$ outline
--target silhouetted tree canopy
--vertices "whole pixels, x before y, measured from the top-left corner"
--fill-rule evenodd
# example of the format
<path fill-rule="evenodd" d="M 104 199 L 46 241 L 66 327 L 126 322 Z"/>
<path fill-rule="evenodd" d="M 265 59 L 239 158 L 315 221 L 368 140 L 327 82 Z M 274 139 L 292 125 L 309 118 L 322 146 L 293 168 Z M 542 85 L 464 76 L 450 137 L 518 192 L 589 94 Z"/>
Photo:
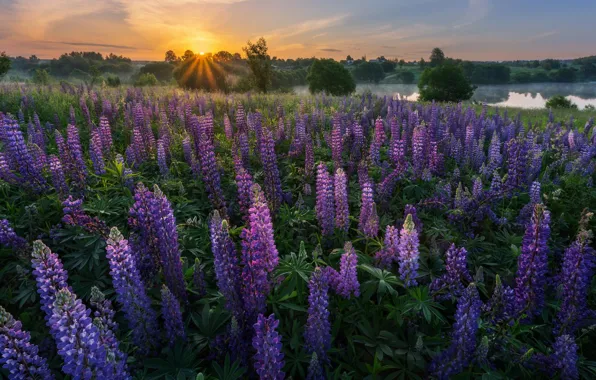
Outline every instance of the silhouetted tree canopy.
<path fill-rule="evenodd" d="M 255 84 L 258 89 L 263 92 L 266 93 L 271 81 L 271 72 L 272 72 L 270 56 L 268 54 L 268 48 L 265 39 L 261 37 L 255 44 L 248 41 L 247 46 L 243 48 L 243 50 L 247 56 L 248 64 L 252 72 Z"/>
<path fill-rule="evenodd" d="M 398 77 L 402 83 L 406 84 L 410 84 L 414 83 L 415 79 L 415 76 L 413 72 L 409 71 L 403 71 L 398 74 Z"/>
<path fill-rule="evenodd" d="M 578 108 L 576 104 L 575 104 L 570 100 L 561 95 L 556 95 L 552 97 L 546 102 L 546 108 L 559 109 L 576 109 Z"/>
<path fill-rule="evenodd" d="M 397 66 L 396 62 L 392 61 L 385 61 L 381 63 L 381 65 L 385 73 L 389 73 L 394 71 L 396 66 Z"/>
<path fill-rule="evenodd" d="M 154 75 L 158 81 L 168 81 L 172 79 L 173 75 L 174 66 L 167 62 L 153 62 L 141 67 L 140 72 L 141 74 L 150 73 Z"/>
<path fill-rule="evenodd" d="M 0 79 L 9 71 L 11 66 L 11 62 L 9 58 L 5 53 L 6 52 L 0 52 Z"/>
<path fill-rule="evenodd" d="M 214 59 L 220 62 L 227 62 L 232 60 L 233 59 L 233 55 L 230 53 L 226 51 L 220 51 L 213 55 L 213 57 Z"/>
<path fill-rule="evenodd" d="M 363 62 L 355 67 L 353 74 L 356 79 L 360 81 L 364 81 L 378 83 L 385 77 L 385 73 L 382 67 L 379 63 L 373 62 Z"/>
<path fill-rule="evenodd" d="M 199 56 L 195 56 L 182 61 L 175 69 L 173 74 L 180 87 L 191 89 L 199 89 L 207 91 L 222 91 L 227 92 L 228 88 L 226 80 L 226 74 L 222 67 L 211 59 Z"/>
<path fill-rule="evenodd" d="M 165 62 L 172 63 L 179 61 L 179 59 L 176 54 L 173 50 L 168 50 L 165 54 Z"/>
<path fill-rule="evenodd" d="M 431 67 L 435 67 L 443 64 L 445 60 L 445 55 L 443 51 L 439 48 L 437 47 L 432 50 L 430 57 L 430 63 Z"/>
<path fill-rule="evenodd" d="M 457 102 L 470 99 L 472 96 L 475 88 L 465 76 L 461 66 L 449 64 L 445 64 L 440 66 L 425 69 L 420 78 L 418 85 L 420 93 L 420 99 L 424 101 L 440 101 Z"/>
<path fill-rule="evenodd" d="M 321 59 L 319 60 L 315 60 L 310 68 L 306 79 L 309 85 L 309 91 L 314 94 L 315 93 L 324 92 L 331 95 L 347 95 L 355 91 L 356 85 L 354 79 L 348 70 L 341 64 L 332 59 Z"/>

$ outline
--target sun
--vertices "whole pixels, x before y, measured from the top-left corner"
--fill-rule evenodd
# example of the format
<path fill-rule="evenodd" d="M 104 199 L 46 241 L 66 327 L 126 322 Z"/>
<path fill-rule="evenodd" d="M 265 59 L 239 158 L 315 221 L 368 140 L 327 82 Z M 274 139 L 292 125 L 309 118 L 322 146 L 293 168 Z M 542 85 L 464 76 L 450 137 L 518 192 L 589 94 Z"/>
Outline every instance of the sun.
<path fill-rule="evenodd" d="M 199 54 L 202 56 L 205 54 L 202 50 Z"/>

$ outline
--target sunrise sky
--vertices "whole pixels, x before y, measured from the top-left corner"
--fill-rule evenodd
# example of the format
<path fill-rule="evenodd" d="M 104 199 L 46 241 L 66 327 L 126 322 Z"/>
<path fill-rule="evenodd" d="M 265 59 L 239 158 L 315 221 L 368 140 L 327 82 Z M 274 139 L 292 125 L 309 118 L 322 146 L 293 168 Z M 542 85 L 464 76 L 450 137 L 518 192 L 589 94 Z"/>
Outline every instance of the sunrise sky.
<path fill-rule="evenodd" d="M 433 46 L 441 47 L 448 56 L 474 60 L 489 60 L 571 58 L 596 54 L 595 22 L 596 1 L 582 0 L 555 1 L 531 0 L 214 0 L 0 0 L 0 49 L 12 56 L 37 54 L 41 58 L 52 58 L 71 50 L 112 52 L 140 60 L 162 60 L 166 50 L 171 49 L 180 54 L 186 49 L 215 52 L 221 50 L 239 52 L 248 39 L 254 40 L 263 35 L 267 40 L 271 55 L 281 57 L 324 57 L 343 58 L 348 54 L 357 57 L 364 55 L 370 58 L 382 55 L 410 60 L 428 56 Z"/>

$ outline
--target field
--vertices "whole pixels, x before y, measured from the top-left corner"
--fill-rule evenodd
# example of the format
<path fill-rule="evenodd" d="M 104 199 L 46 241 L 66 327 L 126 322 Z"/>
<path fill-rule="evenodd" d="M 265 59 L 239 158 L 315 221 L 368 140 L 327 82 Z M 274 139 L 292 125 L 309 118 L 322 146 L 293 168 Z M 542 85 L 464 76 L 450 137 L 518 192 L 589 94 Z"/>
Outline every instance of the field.
<path fill-rule="evenodd" d="M 596 262 L 592 232 L 595 226 L 596 134 L 588 111 L 508 111 L 476 106 L 403 102 L 371 95 L 344 97 L 246 94 L 225 95 L 183 91 L 167 87 L 87 89 L 66 84 L 46 86 L 12 85 L 0 86 L 0 365 L 0 378 L 149 379 L 415 379 L 596 378 L 596 287 L 592 281 Z"/>

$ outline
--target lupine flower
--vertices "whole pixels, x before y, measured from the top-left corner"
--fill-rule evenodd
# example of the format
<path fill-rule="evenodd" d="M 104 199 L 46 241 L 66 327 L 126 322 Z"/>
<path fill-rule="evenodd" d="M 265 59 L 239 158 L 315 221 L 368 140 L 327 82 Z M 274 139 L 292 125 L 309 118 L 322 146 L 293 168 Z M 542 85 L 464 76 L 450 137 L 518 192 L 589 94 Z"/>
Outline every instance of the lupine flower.
<path fill-rule="evenodd" d="M 176 222 L 171 205 L 163 193 L 156 184 L 154 187 L 154 198 L 149 206 L 153 219 L 155 231 L 155 237 L 157 240 L 161 262 L 166 283 L 173 294 L 183 303 L 187 303 L 186 285 L 185 285 L 178 242 L 178 235 L 176 226 Z"/>
<path fill-rule="evenodd" d="M 323 235 L 326 236 L 333 234 L 334 224 L 334 216 L 335 212 L 334 205 L 334 201 L 333 180 L 328 172 L 325 163 L 320 163 L 317 168 L 317 172 L 316 189 L 317 193 L 316 206 L 316 213 Z"/>
<path fill-rule="evenodd" d="M 483 366 L 488 366 L 489 364 L 488 358 L 489 344 L 488 336 L 484 335 L 482 338 L 479 346 L 477 347 L 475 355 L 475 360 L 478 365 Z"/>
<path fill-rule="evenodd" d="M 412 140 L 412 155 L 414 172 L 417 176 L 421 176 L 427 161 L 426 156 L 428 141 L 428 136 L 427 131 L 425 126 L 421 125 L 414 128 Z"/>
<path fill-rule="evenodd" d="M 373 202 L 371 211 L 364 227 L 364 233 L 366 237 L 373 238 L 378 235 L 379 225 L 379 216 L 378 216 L 376 204 Z"/>
<path fill-rule="evenodd" d="M 329 309 L 328 311 L 329 298 L 328 294 L 329 286 L 328 276 L 326 272 L 317 267 L 313 272 L 309 281 L 309 295 L 308 300 L 309 304 L 307 324 L 306 323 L 304 335 L 306 347 L 308 353 L 315 353 L 321 362 L 326 364 L 327 360 L 327 352 L 331 344 L 331 326 L 329 320 Z"/>
<path fill-rule="evenodd" d="M 159 139 L 157 142 L 157 160 L 159 169 L 162 176 L 167 176 L 169 173 L 169 169 L 167 163 L 166 150 L 165 152 L 164 144 L 163 140 Z"/>
<path fill-rule="evenodd" d="M 318 358 L 316 352 L 312 352 L 311 359 L 307 372 L 306 380 L 325 380 L 326 378 L 324 374 L 324 371 Z"/>
<path fill-rule="evenodd" d="M 340 271 L 333 273 L 333 271 L 328 274 L 330 283 L 336 293 L 346 298 L 350 298 L 352 294 L 357 298 L 360 294 L 360 285 L 357 276 L 357 266 L 358 258 L 353 247 L 351 242 L 346 242 L 344 246 L 344 253 L 340 260 Z"/>
<path fill-rule="evenodd" d="M 214 260 L 214 269 L 218 288 L 225 298 L 227 307 L 238 320 L 240 320 L 243 312 L 240 296 L 240 269 L 238 265 L 238 261 L 236 247 L 229 234 L 228 223 L 226 220 L 222 220 L 218 212 L 215 210 L 209 224 L 211 244 Z"/>
<path fill-rule="evenodd" d="M 100 343 L 100 335 L 99 331 L 90 318 L 91 311 L 66 287 L 57 292 L 52 309 L 52 315 L 49 321 L 51 332 L 55 339 L 58 353 L 64 361 L 62 371 L 76 379 L 101 378 L 110 374 L 105 348 Z"/>
<path fill-rule="evenodd" d="M 203 268 L 200 264 L 200 260 L 196 257 L 193 269 L 193 274 L 192 281 L 194 290 L 198 293 L 199 297 L 202 297 L 206 295 L 206 291 L 205 276 Z"/>
<path fill-rule="evenodd" d="M 227 215 L 226 205 L 221 186 L 220 174 L 217 166 L 214 149 L 207 135 L 203 134 L 200 139 L 198 152 L 203 181 L 205 185 L 211 202 L 214 208 L 224 215 Z"/>
<path fill-rule="evenodd" d="M 161 290 L 162 310 L 162 317 L 164 321 L 166 340 L 171 348 L 173 347 L 178 339 L 184 341 L 186 338 L 179 301 L 172 293 L 167 286 L 163 285 Z"/>
<path fill-rule="evenodd" d="M 587 298 L 590 292 L 591 281 L 596 267 L 596 251 L 590 246 L 591 240 L 591 230 L 586 231 L 583 226 L 577 238 L 565 251 L 563 259 L 562 269 L 559 280 L 562 288 L 562 292 L 561 296 L 562 302 L 561 307 L 556 319 L 555 330 L 555 334 L 573 334 L 575 331 L 590 314 L 587 302 Z"/>
<path fill-rule="evenodd" d="M 236 183 L 238 191 L 238 202 L 243 220 L 248 220 L 248 213 L 250 206 L 250 194 L 253 183 L 252 175 L 242 167 L 237 166 L 236 179 Z"/>
<path fill-rule="evenodd" d="M 341 130 L 341 126 L 340 122 L 339 115 L 335 115 L 333 119 L 333 125 L 331 133 L 331 140 L 332 157 L 335 164 L 338 168 L 342 166 L 342 151 L 343 153 Z"/>
<path fill-rule="evenodd" d="M 572 380 L 579 379 L 579 375 L 577 367 L 578 353 L 577 355 L 578 346 L 571 335 L 566 334 L 558 337 L 556 339 L 553 347 L 554 351 L 553 355 L 555 367 L 560 370 L 561 375 L 561 379 L 568 380 Z"/>
<path fill-rule="evenodd" d="M 266 131 L 262 142 L 260 151 L 264 174 L 264 190 L 272 210 L 276 210 L 281 205 L 282 199 L 282 193 L 281 182 L 277 162 L 277 157 L 275 153 L 275 145 L 271 131 Z"/>
<path fill-rule="evenodd" d="M 314 150 L 312 138 L 311 139 L 310 135 L 305 144 L 305 154 L 304 158 L 305 162 L 305 177 L 309 179 L 312 175 L 314 170 L 315 163 L 314 165 L 315 160 L 314 155 Z"/>
<path fill-rule="evenodd" d="M 465 248 L 457 248 L 453 243 L 446 253 L 445 263 L 446 273 L 432 282 L 430 287 L 433 293 L 437 293 L 446 291 L 448 293 L 440 296 L 438 298 L 448 297 L 450 296 L 456 298 L 460 296 L 467 284 L 473 281 L 471 276 L 467 268 L 467 252 Z"/>
<path fill-rule="evenodd" d="M 9 163 L 5 154 L 0 152 L 0 179 L 1 179 L 10 184 L 16 185 L 20 183 L 20 180 L 11 170 Z"/>
<path fill-rule="evenodd" d="M 344 171 L 340 168 L 338 168 L 335 174 L 334 181 L 335 210 L 335 223 L 337 227 L 345 232 L 347 232 L 350 223 L 349 218 L 349 212 L 347 188 L 347 179 Z"/>
<path fill-rule="evenodd" d="M 113 310 L 111 301 L 105 298 L 105 295 L 96 287 L 91 288 L 91 297 L 90 304 L 95 308 L 93 323 L 99 331 L 99 341 L 106 351 L 107 362 L 105 372 L 106 376 L 121 379 L 130 379 L 126 365 L 127 355 L 119 349 L 119 343 L 115 334 L 118 328 L 117 324 L 114 320 L 115 311 Z"/>
<path fill-rule="evenodd" d="M 282 348 L 281 336 L 276 332 L 279 322 L 273 314 L 266 318 L 263 314 L 259 314 L 256 322 L 254 325 L 254 336 L 252 342 L 253 347 L 256 351 L 254 358 L 254 368 L 261 380 L 283 380 L 285 376 L 283 369 L 285 363 Z"/>
<path fill-rule="evenodd" d="M 37 286 L 37 291 L 40 296 L 41 309 L 45 312 L 47 321 L 52 315 L 52 309 L 56 294 L 61 289 L 66 288 L 70 289 L 67 284 L 68 274 L 63 268 L 62 263 L 57 254 L 53 253 L 40 239 L 33 243 L 32 264 L 33 269 L 32 273 L 36 280 Z"/>
<path fill-rule="evenodd" d="M 522 243 L 521 254 L 518 259 L 518 267 L 516 279 L 515 295 L 516 299 L 516 309 L 518 314 L 526 314 L 527 318 L 530 319 L 539 314 L 544 304 L 544 293 L 546 282 L 546 278 L 548 259 L 548 248 L 547 244 L 550 234 L 550 214 L 542 203 L 535 206 L 531 222 L 527 227 Z"/>
<path fill-rule="evenodd" d="M 497 273 L 495 280 L 495 287 L 491 299 L 483 306 L 483 310 L 487 315 L 487 319 L 490 323 L 495 324 L 507 323 L 515 317 L 515 291 L 508 286 L 502 284 L 500 277 Z"/>
<path fill-rule="evenodd" d="M 89 152 L 93 165 L 94 171 L 96 175 L 101 175 L 105 174 L 105 167 L 103 155 L 103 150 L 100 132 L 96 129 L 91 132 L 91 137 L 89 147 Z"/>
<path fill-rule="evenodd" d="M 51 380 L 55 378 L 49 370 L 46 359 L 38 355 L 39 348 L 30 342 L 30 336 L 29 332 L 22 330 L 22 324 L 19 320 L 14 320 L 13 316 L 0 306 L 0 363 L 5 370 L 8 371 L 8 379 L 13 380 L 37 379 L 46 380 Z"/>
<path fill-rule="evenodd" d="M 386 228 L 384 244 L 383 248 L 376 253 L 375 258 L 375 262 L 376 266 L 382 269 L 390 269 L 394 263 L 398 263 L 399 234 L 399 230 L 395 227 L 390 225 Z"/>
<path fill-rule="evenodd" d="M 132 333 L 133 340 L 142 354 L 146 354 L 158 345 L 156 339 L 158 331 L 157 317 L 151 306 L 151 301 L 147 294 L 139 272 L 135 264 L 135 260 L 128 242 L 114 226 L 107 241 L 106 254 L 110 267 L 110 273 L 116 293 L 116 299 L 122 308 Z"/>
<path fill-rule="evenodd" d="M 238 144 L 242 159 L 243 165 L 244 168 L 248 170 L 249 169 L 250 157 L 249 149 L 250 149 L 249 145 L 248 136 L 244 133 L 240 133 L 238 136 Z"/>
<path fill-rule="evenodd" d="M 242 294 L 245 312 L 249 323 L 253 322 L 258 314 L 263 313 L 266 307 L 265 301 L 270 289 L 269 275 L 276 267 L 279 261 L 278 252 L 273 237 L 273 231 L 270 214 L 264 195 L 259 186 L 255 184 L 252 189 L 251 197 L 252 205 L 249 218 L 249 226 L 243 230 L 241 235 L 242 241 L 242 261 L 243 265 L 242 276 Z"/>
<path fill-rule="evenodd" d="M 365 182 L 362 186 L 361 207 L 359 222 L 359 230 L 364 232 L 369 218 L 371 214 L 374 202 L 373 194 L 373 190 L 371 185 L 369 182 Z"/>
<path fill-rule="evenodd" d="M 526 141 L 514 140 L 510 140 L 507 145 L 507 159 L 508 171 L 507 180 L 505 186 L 509 191 L 514 190 L 522 186 L 526 181 L 527 154 L 528 152 Z"/>
<path fill-rule="evenodd" d="M 232 140 L 233 138 L 233 128 L 229 118 L 228 113 L 224 114 L 224 129 L 226 137 L 228 140 Z"/>
<path fill-rule="evenodd" d="M 82 199 L 74 199 L 71 195 L 67 199 L 62 202 L 64 215 L 62 219 L 63 222 L 69 225 L 76 226 L 80 226 L 90 233 L 97 233 L 107 237 L 108 234 L 108 229 L 104 222 L 96 217 L 92 217 L 86 214 L 82 207 Z"/>
<path fill-rule="evenodd" d="M 23 238 L 17 235 L 14 230 L 10 225 L 7 219 L 0 219 L 0 246 L 3 246 L 11 248 L 16 252 L 23 252 L 28 249 L 28 245 L 27 241 Z"/>
<path fill-rule="evenodd" d="M 49 155 L 49 167 L 52 178 L 52 182 L 55 189 L 57 193 L 59 193 L 61 197 L 64 197 L 69 191 L 68 185 L 66 184 L 65 177 L 62 165 L 59 158 L 54 155 Z"/>
<path fill-rule="evenodd" d="M 73 160 L 73 164 L 76 168 L 76 176 L 79 178 L 73 179 L 78 183 L 82 185 L 85 181 L 87 174 L 87 168 L 84 159 L 77 128 L 73 125 L 68 125 L 67 130 L 67 141 L 68 150 L 70 154 L 70 158 Z"/>
<path fill-rule="evenodd" d="M 447 379 L 463 371 L 470 363 L 474 357 L 476 349 L 476 335 L 478 328 L 478 319 L 480 315 L 482 303 L 479 297 L 475 284 L 471 283 L 457 302 L 457 309 L 454 317 L 455 321 L 451 344 L 447 350 L 436 356 L 430 366 L 430 372 L 439 379 Z"/>
<path fill-rule="evenodd" d="M 408 216 L 406 215 L 411 215 L 416 229 L 419 235 L 422 233 L 423 229 L 423 224 L 417 214 L 417 210 L 415 206 L 410 204 L 406 204 L 404 210 L 404 219 Z"/>
<path fill-rule="evenodd" d="M 399 262 L 399 271 L 401 279 L 402 279 L 407 287 L 418 285 L 416 279 L 417 275 L 419 252 L 419 238 L 413 220 L 412 215 L 408 214 L 404 223 L 403 227 L 400 232 L 399 250 L 399 254 L 398 258 Z"/>
<path fill-rule="evenodd" d="M 101 138 L 101 143 L 103 150 L 104 155 L 108 155 L 110 151 L 113 144 L 112 136 L 111 134 L 111 130 L 108 118 L 105 116 L 101 116 L 100 119 L 99 129 L 99 133 Z"/>
<path fill-rule="evenodd" d="M 135 256 L 135 263 L 142 277 L 146 282 L 150 283 L 161 266 L 161 263 L 154 220 L 154 216 L 151 212 L 151 206 L 154 201 L 155 195 L 150 191 L 140 182 L 135 190 L 134 198 L 135 202 L 129 211 L 129 216 L 128 223 L 132 231 L 131 239 L 132 251 Z"/>

